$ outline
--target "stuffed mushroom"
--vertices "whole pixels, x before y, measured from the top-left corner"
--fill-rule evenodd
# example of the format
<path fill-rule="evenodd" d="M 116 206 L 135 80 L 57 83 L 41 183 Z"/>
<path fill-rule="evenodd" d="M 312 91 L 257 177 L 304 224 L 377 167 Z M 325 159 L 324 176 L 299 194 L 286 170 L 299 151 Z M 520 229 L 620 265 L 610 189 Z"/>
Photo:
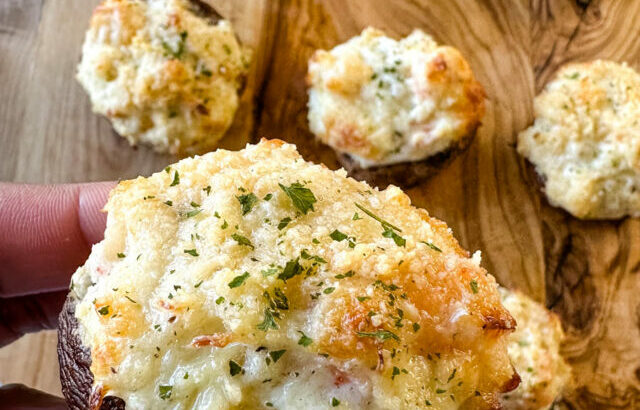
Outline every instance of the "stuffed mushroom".
<path fill-rule="evenodd" d="M 479 253 L 472 256 L 460 247 L 446 224 L 411 206 L 409 198 L 396 186 L 381 190 L 347 177 L 344 170 L 335 171 L 303 161 L 294 146 L 274 140 L 251 145 L 236 153 L 222 150 L 181 161 L 149 177 L 121 182 L 110 195 L 105 239 L 94 247 L 86 263 L 73 275 L 69 297 L 60 320 L 59 350 L 63 391 L 72 409 L 250 408 L 307 409 L 329 408 L 374 409 L 405 408 L 491 408 L 499 405 L 500 394 L 516 388 L 520 380 L 508 357 L 509 335 L 517 324 L 502 304 L 495 279 L 481 267 Z"/>

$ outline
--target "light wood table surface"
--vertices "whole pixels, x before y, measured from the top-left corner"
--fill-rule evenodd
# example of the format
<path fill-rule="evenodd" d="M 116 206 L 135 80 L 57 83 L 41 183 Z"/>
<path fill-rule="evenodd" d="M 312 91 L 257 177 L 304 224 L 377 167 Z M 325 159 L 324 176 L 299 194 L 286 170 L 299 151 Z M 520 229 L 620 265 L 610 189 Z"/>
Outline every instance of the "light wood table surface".
<path fill-rule="evenodd" d="M 505 285 L 522 289 L 560 314 L 568 336 L 563 352 L 574 368 L 577 389 L 567 400 L 581 408 L 628 408 L 640 406 L 640 221 L 631 219 L 613 222 L 581 222 L 548 205 L 537 191 L 514 147 L 516 134 L 532 121 L 532 99 L 562 63 L 603 58 L 627 62 L 640 69 L 640 0 L 571 1 L 554 0 L 367 0 L 347 2 L 343 0 L 210 0 L 221 14 L 232 20 L 242 41 L 255 49 L 252 70 L 234 126 L 221 145 L 234 150 L 259 137 L 276 137 L 296 143 L 305 158 L 337 167 L 334 152 L 313 142 L 306 123 L 305 63 L 315 48 L 329 48 L 373 25 L 400 37 L 417 27 L 431 33 L 438 41 L 456 46 L 466 56 L 486 90 L 488 111 L 478 136 L 469 151 L 429 181 L 408 191 L 414 203 L 447 222 L 466 249 L 483 251 L 483 265 Z M 122 179 L 149 174 L 173 161 L 171 157 L 157 155 L 143 147 L 134 150 L 113 133 L 107 120 L 92 114 L 87 96 L 74 79 L 83 35 L 96 0 L 1 0 L 0 11 L 0 181 L 55 183 Z M 56 333 L 46 332 L 26 337 L 0 351 L 0 382 L 20 381 L 56 394 L 60 391 L 55 350 Z"/>

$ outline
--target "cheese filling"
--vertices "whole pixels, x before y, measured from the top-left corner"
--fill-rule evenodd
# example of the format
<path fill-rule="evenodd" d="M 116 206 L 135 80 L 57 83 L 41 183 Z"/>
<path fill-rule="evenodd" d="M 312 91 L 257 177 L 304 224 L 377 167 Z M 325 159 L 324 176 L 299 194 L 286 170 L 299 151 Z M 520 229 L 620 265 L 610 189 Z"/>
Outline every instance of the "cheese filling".
<path fill-rule="evenodd" d="M 338 151 L 348 154 L 364 168 L 379 165 L 421 160 L 446 150 L 472 134 L 478 125 L 484 110 L 482 88 L 475 80 L 468 64 L 457 49 L 437 45 L 429 36 L 418 30 L 400 41 L 387 37 L 380 31 L 369 28 L 360 35 L 329 51 L 318 50 L 309 62 L 309 123 L 311 130 L 318 138 Z"/>

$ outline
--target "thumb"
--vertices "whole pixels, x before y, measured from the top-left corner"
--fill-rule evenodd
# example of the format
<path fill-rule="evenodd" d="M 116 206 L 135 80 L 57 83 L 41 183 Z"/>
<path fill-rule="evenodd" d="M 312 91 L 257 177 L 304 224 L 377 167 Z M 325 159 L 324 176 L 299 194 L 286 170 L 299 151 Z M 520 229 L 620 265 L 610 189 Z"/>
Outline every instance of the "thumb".
<path fill-rule="evenodd" d="M 111 182 L 82 184 L 44 185 L 9 184 L 0 183 L 0 297 L 12 297 L 67 289 L 71 275 L 78 266 L 82 264 L 89 254 L 91 245 L 102 238 L 107 216 L 100 211 L 106 202 L 109 190 L 115 185 Z"/>

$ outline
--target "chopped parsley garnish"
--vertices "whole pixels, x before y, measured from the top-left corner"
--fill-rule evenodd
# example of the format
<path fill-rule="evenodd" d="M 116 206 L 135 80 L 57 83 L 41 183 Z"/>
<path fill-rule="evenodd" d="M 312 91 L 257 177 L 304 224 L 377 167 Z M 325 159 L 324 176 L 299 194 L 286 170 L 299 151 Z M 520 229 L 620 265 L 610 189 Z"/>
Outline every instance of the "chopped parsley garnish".
<path fill-rule="evenodd" d="M 202 280 L 200 281 L 196 284 L 195 283 L 194 288 L 199 288 L 203 282 Z"/>
<path fill-rule="evenodd" d="M 189 377 L 189 373 L 187 372 L 186 371 L 183 377 L 183 379 L 188 379 Z"/>
<path fill-rule="evenodd" d="M 306 347 L 307 347 L 313 343 L 313 340 L 306 335 L 301 331 L 299 331 L 297 332 L 301 334 L 300 340 L 299 338 L 298 345 L 300 345 Z"/>
<path fill-rule="evenodd" d="M 289 308 L 288 300 L 286 296 L 283 291 L 278 288 L 275 288 L 274 293 L 274 297 L 271 297 L 268 291 L 264 290 L 263 296 L 269 305 L 273 316 L 279 319 L 280 317 L 278 310 L 288 310 Z"/>
<path fill-rule="evenodd" d="M 392 372 L 392 378 L 391 376 L 392 380 L 396 377 L 394 376 L 396 376 L 400 374 L 400 369 L 398 367 L 394 366 Z"/>
<path fill-rule="evenodd" d="M 358 296 L 357 299 L 359 302 L 363 302 L 372 298 L 369 297 L 367 296 Z"/>
<path fill-rule="evenodd" d="M 317 238 L 313 238 L 312 241 L 314 244 L 319 244 L 320 242 Z"/>
<path fill-rule="evenodd" d="M 447 380 L 447 384 L 448 383 L 455 377 L 457 370 L 457 368 L 454 368 L 454 369 L 450 375 Z"/>
<path fill-rule="evenodd" d="M 292 278 L 297 275 L 301 274 L 303 270 L 302 266 L 299 263 L 299 258 L 294 259 L 296 260 L 291 260 L 287 262 L 282 272 L 278 275 L 278 279 L 280 279 L 286 282 L 287 280 Z"/>
<path fill-rule="evenodd" d="M 272 299 L 269 294 L 265 290 L 265 296 L 268 300 L 270 305 L 273 309 L 288 310 L 289 306 L 287 297 L 281 289 L 276 287 L 274 290 L 274 298 Z"/>
<path fill-rule="evenodd" d="M 347 273 L 335 275 L 335 278 L 338 279 L 342 279 L 346 278 L 351 277 L 354 275 L 354 272 L 350 270 L 351 271 L 345 272 Z"/>
<path fill-rule="evenodd" d="M 387 330 L 378 330 L 380 331 L 370 332 L 357 332 L 358 337 L 367 337 L 376 338 L 382 340 L 393 339 L 397 341 L 399 341 L 400 340 L 398 336 L 392 332 Z"/>
<path fill-rule="evenodd" d="M 196 249 L 186 249 L 185 248 L 184 253 L 190 254 L 190 255 L 195 257 L 199 256 L 199 255 Z"/>
<path fill-rule="evenodd" d="M 334 407 L 338 407 L 336 406 L 340 405 L 340 400 L 334 397 L 332 397 L 331 402 L 331 406 Z"/>
<path fill-rule="evenodd" d="M 175 171 L 173 180 L 170 186 L 175 186 L 179 184 L 180 182 L 180 177 L 178 171 Z"/>
<path fill-rule="evenodd" d="M 422 243 L 426 245 L 430 248 L 438 252 L 442 252 L 442 250 L 438 247 L 436 246 L 432 243 L 424 241 L 419 241 Z"/>
<path fill-rule="evenodd" d="M 470 281 L 470 287 L 473 293 L 476 294 L 478 293 L 478 284 L 475 280 L 471 280 L 473 281 Z"/>
<path fill-rule="evenodd" d="M 324 294 L 330 294 L 334 292 L 335 291 L 335 287 L 327 287 L 329 288 L 325 288 L 323 291 Z"/>
<path fill-rule="evenodd" d="M 418 332 L 419 328 L 420 330 L 420 325 L 417 323 L 413 323 L 413 330 L 414 332 Z"/>
<path fill-rule="evenodd" d="M 388 238 L 392 238 L 396 244 L 397 245 L 403 247 L 405 246 L 406 242 L 406 240 L 399 235 L 393 230 L 388 227 L 384 227 L 385 230 L 383 231 L 382 236 Z"/>
<path fill-rule="evenodd" d="M 270 201 L 268 200 L 272 199 L 273 195 L 270 193 L 269 193 L 265 195 L 263 199 L 265 201 Z"/>
<path fill-rule="evenodd" d="M 130 301 L 135 304 L 137 304 L 137 302 L 128 296 L 126 294 L 125 297 L 126 298 Z"/>
<path fill-rule="evenodd" d="M 574 72 L 574 73 L 570 75 L 566 75 L 565 77 L 569 79 L 577 79 L 579 76 L 579 72 Z"/>
<path fill-rule="evenodd" d="M 169 399 L 171 397 L 173 386 L 171 385 L 160 385 L 159 388 L 159 397 L 163 400 Z"/>
<path fill-rule="evenodd" d="M 124 258 L 127 256 L 123 253 L 117 253 L 117 257 L 120 258 Z"/>
<path fill-rule="evenodd" d="M 301 184 L 296 182 L 287 187 L 279 183 L 280 188 L 287 194 L 293 203 L 294 206 L 304 214 L 306 215 L 309 210 L 314 211 L 313 204 L 317 202 L 317 200 L 312 191 Z"/>
<path fill-rule="evenodd" d="M 242 367 L 234 361 L 233 360 L 229 360 L 229 364 L 230 374 L 232 377 L 242 372 Z"/>
<path fill-rule="evenodd" d="M 202 190 L 206 192 L 208 196 L 210 194 L 211 190 L 211 186 L 208 186 L 202 189 Z"/>
<path fill-rule="evenodd" d="M 270 269 L 262 270 L 261 272 L 263 276 L 263 277 L 267 277 L 272 275 L 278 272 L 278 269 L 274 268 L 268 268 Z"/>
<path fill-rule="evenodd" d="M 304 259 L 308 260 L 312 260 L 319 263 L 327 263 L 327 261 L 321 257 L 316 255 L 312 255 L 308 253 L 306 249 L 303 249 L 300 256 Z"/>
<path fill-rule="evenodd" d="M 286 217 L 281 220 L 280 221 L 277 228 L 280 230 L 284 229 L 291 221 L 292 220 L 290 217 Z"/>
<path fill-rule="evenodd" d="M 251 249 L 255 249 L 249 239 L 237 233 L 233 233 L 235 234 L 232 234 L 232 238 L 240 245 L 247 246 L 251 248 Z"/>
<path fill-rule="evenodd" d="M 244 284 L 245 280 L 250 276 L 249 272 L 244 272 L 243 274 L 235 277 L 232 281 L 228 283 L 229 288 L 236 288 Z"/>
<path fill-rule="evenodd" d="M 271 351 L 270 350 L 269 355 L 274 364 L 275 363 L 283 356 L 286 351 L 287 350 L 279 350 L 275 351 Z"/>
<path fill-rule="evenodd" d="M 355 212 L 352 218 L 352 220 L 355 220 L 353 221 L 363 219 L 362 216 L 361 218 L 357 212 Z"/>
<path fill-rule="evenodd" d="M 380 280 L 376 280 L 374 283 L 374 286 L 378 286 L 382 287 L 385 291 L 390 292 L 394 291 L 399 289 L 400 288 L 396 285 L 392 283 L 391 283 L 388 285 L 386 284 Z"/>
<path fill-rule="evenodd" d="M 109 305 L 106 305 L 97 310 L 99 314 L 104 316 L 109 314 Z"/>
<path fill-rule="evenodd" d="M 249 193 L 244 195 L 236 196 L 237 199 L 241 205 L 242 213 L 243 216 L 250 212 L 256 203 L 257 203 L 258 199 L 253 193 Z"/>
<path fill-rule="evenodd" d="M 221 296 L 219 297 L 215 300 L 216 305 L 217 304 L 218 305 L 222 304 L 225 300 L 226 299 L 222 296 Z"/>
<path fill-rule="evenodd" d="M 399 232 L 402 232 L 402 230 L 394 225 L 383 219 L 374 214 L 370 211 L 365 208 L 361 205 L 357 203 L 355 203 L 356 207 L 357 207 L 371 217 L 382 224 L 384 228 L 389 227 Z"/>
<path fill-rule="evenodd" d="M 274 312 L 270 309 L 265 307 L 264 312 L 264 317 L 263 322 L 257 325 L 258 329 L 266 332 L 270 329 L 278 329 L 278 326 L 276 322 L 275 323 Z"/>
<path fill-rule="evenodd" d="M 227 228 L 228 226 L 228 224 L 226 220 L 224 220 L 222 226 L 221 224 L 221 229 L 223 229 L 223 230 Z"/>
<path fill-rule="evenodd" d="M 184 52 L 185 48 L 185 41 L 188 34 L 185 30 L 180 33 L 180 38 L 177 43 L 177 47 L 174 48 L 163 40 L 162 45 L 165 51 L 165 53 L 173 57 L 173 58 L 180 59 Z"/>
<path fill-rule="evenodd" d="M 436 388 L 436 393 L 439 394 L 445 393 L 447 391 L 446 389 L 442 389 L 438 388 L 437 390 Z"/>
<path fill-rule="evenodd" d="M 186 213 L 185 216 L 188 218 L 198 215 L 198 214 L 203 211 L 200 209 L 195 209 Z"/>
<path fill-rule="evenodd" d="M 173 204 L 174 203 L 170 200 L 168 200 L 164 202 L 165 205 L 172 206 Z"/>
<path fill-rule="evenodd" d="M 364 212 L 369 216 L 379 222 L 382 226 L 384 230 L 382 234 L 383 237 L 389 238 L 393 239 L 397 246 L 401 246 L 404 247 L 407 241 L 395 231 L 402 232 L 402 230 L 396 226 L 381 218 L 359 204 L 355 203 L 356 207 L 357 207 Z"/>
<path fill-rule="evenodd" d="M 347 235 L 336 229 L 329 235 L 334 241 L 336 241 L 340 242 L 348 238 L 348 235 Z"/>

